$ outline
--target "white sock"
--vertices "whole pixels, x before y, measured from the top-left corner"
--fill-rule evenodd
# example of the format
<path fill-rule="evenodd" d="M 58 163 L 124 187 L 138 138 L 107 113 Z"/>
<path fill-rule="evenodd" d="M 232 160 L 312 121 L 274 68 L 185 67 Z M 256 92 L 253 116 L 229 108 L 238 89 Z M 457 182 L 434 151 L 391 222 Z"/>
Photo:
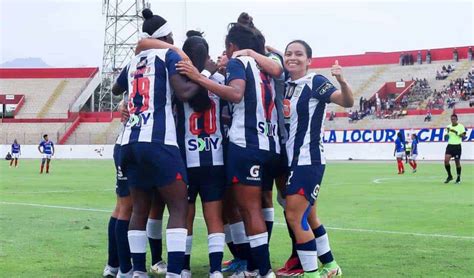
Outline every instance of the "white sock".
<path fill-rule="evenodd" d="M 263 216 L 264 220 L 264 221 L 269 222 L 273 222 L 274 220 L 274 208 L 263 208 L 262 211 Z"/>
<path fill-rule="evenodd" d="M 192 246 L 193 237 L 192 235 L 188 235 L 186 238 L 186 244 L 185 255 L 189 255 L 191 254 Z"/>
<path fill-rule="evenodd" d="M 208 247 L 209 253 L 224 252 L 225 238 L 225 234 L 223 233 L 213 233 L 208 235 Z"/>
<path fill-rule="evenodd" d="M 146 231 L 140 230 L 129 230 L 128 233 L 128 238 L 130 250 L 131 253 L 146 253 L 147 241 L 148 241 Z"/>
<path fill-rule="evenodd" d="M 232 224 L 230 224 L 230 228 L 233 242 L 235 244 L 242 244 L 247 243 L 249 242 L 249 238 L 248 240 L 245 230 L 245 227 L 243 221 Z"/>
<path fill-rule="evenodd" d="M 331 251 L 329 244 L 329 241 L 327 233 L 324 234 L 324 235 L 317 238 L 316 237 L 316 241 L 317 251 L 319 255 L 323 255 L 330 251 Z"/>
<path fill-rule="evenodd" d="M 161 220 L 148 218 L 147 224 L 146 227 L 147 236 L 150 238 L 155 239 L 162 239 L 162 225 L 163 221 Z"/>
<path fill-rule="evenodd" d="M 172 229 L 167 229 L 166 232 L 166 238 L 167 248 L 168 252 L 184 252 L 186 251 L 186 247 L 187 229 L 183 228 L 174 228 Z"/>
<path fill-rule="evenodd" d="M 266 231 L 265 233 L 257 234 L 258 235 L 249 236 L 248 239 L 250 243 L 250 247 L 253 248 L 263 245 L 268 244 L 268 234 Z"/>
<path fill-rule="evenodd" d="M 231 225 L 228 224 L 224 225 L 225 242 L 225 243 L 229 243 L 232 242 L 232 237 L 231 233 L 230 226 Z"/>

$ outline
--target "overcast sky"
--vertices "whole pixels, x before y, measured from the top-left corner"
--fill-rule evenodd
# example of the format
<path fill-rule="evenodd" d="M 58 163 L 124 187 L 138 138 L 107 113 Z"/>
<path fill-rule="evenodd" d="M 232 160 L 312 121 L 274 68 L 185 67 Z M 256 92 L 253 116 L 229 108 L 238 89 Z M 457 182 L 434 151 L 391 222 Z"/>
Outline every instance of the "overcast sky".
<path fill-rule="evenodd" d="M 324 56 L 357 54 L 369 51 L 390 51 L 473 45 L 474 41 L 473 22 L 474 6 L 472 1 L 392 1 L 388 2 L 372 1 L 271 1 L 265 0 L 242 1 L 204 1 L 188 0 L 186 4 L 182 1 L 150 0 L 152 11 L 166 18 L 172 26 L 176 44 L 181 47 L 186 29 L 199 29 L 204 31 L 211 48 L 211 55 L 215 56 L 223 50 L 227 24 L 235 21 L 241 11 L 245 11 L 253 16 L 255 25 L 265 34 L 267 43 L 281 49 L 292 39 L 305 39 L 313 48 L 314 56 Z M 40 57 L 48 64 L 55 67 L 100 66 L 102 62 L 105 17 L 102 13 L 102 0 L 0 0 L 0 63 L 17 58 Z"/>

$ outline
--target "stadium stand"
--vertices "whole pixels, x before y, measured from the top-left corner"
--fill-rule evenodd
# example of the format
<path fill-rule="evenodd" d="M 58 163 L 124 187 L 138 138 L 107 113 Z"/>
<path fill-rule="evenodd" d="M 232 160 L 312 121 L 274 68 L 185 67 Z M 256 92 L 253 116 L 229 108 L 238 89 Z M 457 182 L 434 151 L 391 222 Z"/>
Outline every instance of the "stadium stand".
<path fill-rule="evenodd" d="M 117 131 L 119 127 L 120 123 L 120 119 L 114 119 L 110 122 L 81 122 L 77 128 L 66 141 L 65 144 L 114 144 L 117 137 Z"/>
<path fill-rule="evenodd" d="M 0 123 L 1 130 L 0 135 L 0 144 L 11 144 L 15 138 L 21 144 L 39 144 L 42 138 L 42 134 L 48 134 L 49 138 L 55 143 L 59 141 L 60 134 L 66 130 L 68 126 L 68 123 L 40 123 L 42 124 L 34 123 Z"/>
<path fill-rule="evenodd" d="M 97 74 L 99 68 L 88 68 L 66 69 L 54 68 L 56 69 L 0 69 L 0 93 L 5 94 L 21 94 L 25 96 L 25 101 L 23 106 L 15 117 L 19 119 L 32 118 L 68 118 L 68 112 L 71 105 L 88 83 L 88 81 Z"/>
<path fill-rule="evenodd" d="M 402 64 L 402 57 L 412 54 L 415 58 L 418 51 L 391 52 L 387 53 L 368 53 L 357 55 L 313 58 L 311 70 L 324 75 L 336 84 L 336 80 L 331 76 L 330 69 L 336 59 L 343 68 L 344 75 L 353 88 L 355 104 L 352 109 L 343 109 L 330 104 L 327 109 L 326 129 L 363 129 L 443 127 L 449 122 L 449 116 L 454 112 L 458 113 L 460 121 L 466 126 L 474 126 L 474 97 L 472 97 L 472 87 L 474 79 L 474 69 L 472 60 L 468 60 L 468 47 L 458 47 L 460 62 L 454 62 L 452 58 L 453 48 L 431 49 L 431 63 L 420 64 L 415 61 Z M 15 137 L 21 144 L 37 144 L 44 133 L 48 133 L 52 140 L 60 144 L 115 144 L 120 115 L 116 112 L 79 112 L 99 83 L 98 68 L 83 68 L 81 69 L 0 69 L 0 96 L 16 95 L 15 103 L 22 103 L 16 109 L 13 119 L 2 119 L 0 126 L 0 144 L 10 144 Z M 374 102 L 383 109 L 361 111 L 359 106 L 361 97 L 368 107 Z M 385 95 L 378 105 L 376 101 L 376 93 Z M 426 51 L 422 51 L 424 63 L 426 60 Z M 440 71 L 445 77 L 439 78 Z M 397 97 L 390 99 L 388 95 Z"/>

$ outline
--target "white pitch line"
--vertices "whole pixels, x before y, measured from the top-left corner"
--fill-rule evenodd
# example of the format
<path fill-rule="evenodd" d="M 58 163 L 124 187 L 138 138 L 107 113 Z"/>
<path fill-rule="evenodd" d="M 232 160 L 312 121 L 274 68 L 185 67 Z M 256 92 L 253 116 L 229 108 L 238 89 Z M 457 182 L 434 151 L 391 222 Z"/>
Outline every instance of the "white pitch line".
<path fill-rule="evenodd" d="M 58 193 L 65 193 L 84 192 L 103 192 L 112 191 L 116 189 L 104 189 L 102 190 L 63 190 L 43 191 L 24 191 L 26 192 L 18 191 L 10 192 L 6 191 L 0 192 L 2 194 L 39 194 Z"/>
<path fill-rule="evenodd" d="M 0 204 L 8 205 L 27 206 L 35 207 L 52 208 L 70 210 L 83 211 L 102 212 L 107 212 L 111 213 L 113 211 L 111 210 L 100 209 L 88 208 L 82 208 L 76 207 L 62 206 L 50 205 L 38 204 L 26 203 L 6 202 L 0 201 Z"/>
<path fill-rule="evenodd" d="M 406 235 L 424 237 L 431 237 L 444 238 L 457 239 L 474 240 L 474 236 L 459 236 L 453 235 L 435 234 L 417 233 L 396 231 L 378 230 L 369 229 L 349 228 L 345 228 L 331 227 L 327 226 L 324 228 L 331 230 L 349 231 L 353 232 L 376 233 L 390 234 L 401 235 Z M 108 210 L 102 209 L 86 208 L 63 206 L 50 205 L 38 204 L 26 203 L 8 202 L 0 201 L 0 205 L 11 205 L 26 206 L 39 207 L 50 208 L 71 210 L 80 211 L 104 212 L 111 213 L 112 209 Z M 275 225 L 286 226 L 286 223 L 274 222 Z M 195 218 L 203 220 L 203 217 L 195 217 Z"/>

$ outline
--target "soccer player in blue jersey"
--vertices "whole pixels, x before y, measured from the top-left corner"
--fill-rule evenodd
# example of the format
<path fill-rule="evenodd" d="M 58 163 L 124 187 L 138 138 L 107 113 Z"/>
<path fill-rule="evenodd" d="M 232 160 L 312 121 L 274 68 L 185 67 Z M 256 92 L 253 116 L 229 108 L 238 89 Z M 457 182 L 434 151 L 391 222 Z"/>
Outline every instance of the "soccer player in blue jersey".
<path fill-rule="evenodd" d="M 40 173 L 41 174 L 43 173 L 44 167 L 45 162 L 46 164 L 46 172 L 48 175 L 49 171 L 50 163 L 52 156 L 54 156 L 55 151 L 53 142 L 48 139 L 48 135 L 46 133 L 44 136 L 43 134 L 43 139 L 38 146 L 38 150 L 43 156 L 41 164 Z"/>
<path fill-rule="evenodd" d="M 286 218 L 295 236 L 297 253 L 304 271 L 304 277 L 330 277 L 340 275 L 341 271 L 334 259 L 330 250 L 328 238 L 323 226 L 317 217 L 315 203 L 318 196 L 325 168 L 325 160 L 321 136 L 324 134 L 324 122 L 327 103 L 331 102 L 344 107 L 353 107 L 353 97 L 351 88 L 342 75 L 342 70 L 337 61 L 331 70 L 332 74 L 338 81 L 341 89 L 337 89 L 330 81 L 321 75 L 307 72 L 311 62 L 312 50 L 306 42 L 297 39 L 287 45 L 284 55 L 285 68 L 291 76 L 287 82 L 284 104 L 285 119 L 289 137 L 286 143 L 286 149 L 288 157 L 289 174 L 286 191 Z M 318 271 L 318 257 L 323 264 L 323 268 Z"/>
<path fill-rule="evenodd" d="M 130 221 L 128 237 L 133 264 L 133 277 L 147 277 L 146 270 L 146 252 L 147 238 L 146 225 L 153 195 L 158 195 L 166 203 L 170 215 L 166 232 L 168 255 L 167 277 L 180 277 L 183 270 L 187 236 L 186 221 L 188 205 L 186 184 L 187 180 L 186 169 L 179 152 L 176 136 L 176 131 L 171 104 L 173 95 L 182 101 L 186 101 L 198 93 L 200 87 L 177 72 L 175 65 L 182 59 L 175 51 L 167 49 L 159 50 L 144 50 L 134 57 L 122 75 L 127 78 L 117 80 L 121 88 L 126 88 L 129 93 L 128 106 L 130 117 L 125 127 L 121 145 L 121 170 L 127 177 L 133 205 L 133 211 Z M 149 9 L 145 9 L 142 13 L 145 19 L 142 29 L 149 38 L 160 39 L 173 37 L 169 25 L 162 17 L 154 15 Z"/>
<path fill-rule="evenodd" d="M 405 170 L 404 172 L 403 158 L 405 151 L 405 143 L 404 138 L 401 132 L 397 132 L 397 137 L 394 143 L 395 145 L 394 152 L 394 156 L 396 157 L 398 169 L 398 174 L 404 174 Z"/>
<path fill-rule="evenodd" d="M 232 184 L 235 199 L 244 223 L 250 246 L 252 258 L 247 267 L 247 276 L 252 275 L 264 277 L 276 277 L 271 268 L 268 246 L 268 234 L 262 212 L 262 188 L 273 182 L 272 173 L 272 167 L 277 159 L 280 152 L 278 133 L 277 114 L 275 109 L 273 83 L 270 77 L 258 68 L 256 59 L 246 56 L 230 59 L 227 65 L 226 86 L 216 83 L 206 78 L 193 66 L 187 63 L 179 62 L 177 68 L 181 73 L 185 73 L 188 77 L 217 95 L 223 99 L 232 103 L 232 123 L 229 133 L 229 142 L 226 164 L 228 179 Z M 226 39 L 226 55 L 231 58 L 234 52 L 243 49 L 251 49 L 259 53 L 261 58 L 272 65 L 279 67 L 273 60 L 264 56 L 264 48 L 253 30 L 241 24 L 233 24 L 229 30 Z"/>
<path fill-rule="evenodd" d="M 18 166 L 18 160 L 21 154 L 21 147 L 18 143 L 16 139 L 14 139 L 14 141 L 12 145 L 11 146 L 11 150 L 12 158 L 10 161 L 10 169 L 13 165 L 13 161 L 16 169 Z"/>
<path fill-rule="evenodd" d="M 416 162 L 418 154 L 418 137 L 414 132 L 411 136 L 412 141 L 411 142 L 411 150 L 409 159 L 409 163 L 412 168 L 414 174 L 417 170 L 417 162 Z"/>

